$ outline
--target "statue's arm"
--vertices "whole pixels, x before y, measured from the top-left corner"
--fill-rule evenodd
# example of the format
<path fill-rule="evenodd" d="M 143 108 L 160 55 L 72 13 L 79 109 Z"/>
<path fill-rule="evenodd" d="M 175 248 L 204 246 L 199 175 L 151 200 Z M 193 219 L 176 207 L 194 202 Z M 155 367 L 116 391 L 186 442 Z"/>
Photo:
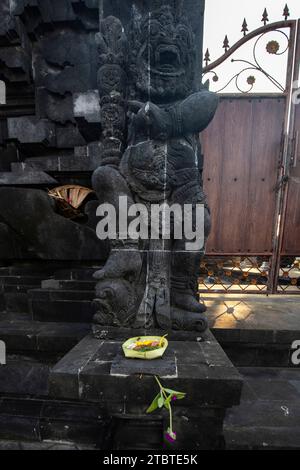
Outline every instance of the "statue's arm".
<path fill-rule="evenodd" d="M 172 127 L 172 136 L 174 137 L 184 135 L 191 133 L 199 133 L 205 129 L 214 117 L 218 104 L 218 99 L 217 95 L 211 92 L 204 90 L 191 95 L 183 101 L 170 108 L 168 113 L 171 115 Z"/>
<path fill-rule="evenodd" d="M 216 111 L 218 103 L 217 95 L 206 90 L 204 90 L 193 94 L 184 100 L 170 107 L 166 110 L 150 102 L 144 103 L 133 101 L 128 102 L 129 108 L 131 112 L 130 116 L 131 128 L 137 133 L 145 133 L 146 129 L 152 138 L 163 140 L 163 141 L 173 137 L 177 137 L 200 132 L 205 129 L 212 119 Z"/>

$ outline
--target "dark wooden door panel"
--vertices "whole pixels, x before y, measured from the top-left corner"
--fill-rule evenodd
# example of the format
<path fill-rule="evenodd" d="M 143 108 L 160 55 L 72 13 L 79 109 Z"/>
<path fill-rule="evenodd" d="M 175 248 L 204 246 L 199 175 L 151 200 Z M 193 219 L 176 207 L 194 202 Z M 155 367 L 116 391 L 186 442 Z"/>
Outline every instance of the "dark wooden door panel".
<path fill-rule="evenodd" d="M 205 158 L 203 175 L 204 185 L 212 212 L 212 232 L 209 239 L 207 249 L 207 253 L 243 253 L 256 254 L 271 253 L 276 199 L 275 189 L 277 178 L 281 138 L 283 126 L 285 107 L 285 98 L 222 98 L 215 119 L 203 135 L 202 139 Z"/>
<path fill-rule="evenodd" d="M 295 129 L 299 136 L 298 139 L 298 149 L 296 157 L 296 166 L 292 170 L 291 168 L 287 201 L 287 205 L 282 248 L 281 253 L 284 255 L 300 255 L 300 112 L 299 105 L 296 106 L 295 123 Z"/>

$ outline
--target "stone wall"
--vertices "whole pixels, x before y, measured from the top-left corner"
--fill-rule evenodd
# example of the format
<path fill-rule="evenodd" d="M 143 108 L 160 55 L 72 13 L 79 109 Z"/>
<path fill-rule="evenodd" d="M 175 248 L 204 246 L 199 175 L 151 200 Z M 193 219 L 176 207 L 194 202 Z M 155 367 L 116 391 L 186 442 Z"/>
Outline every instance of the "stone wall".
<path fill-rule="evenodd" d="M 99 29 L 99 17 L 98 0 L 2 0 L 0 6 L 0 81 L 6 88 L 6 104 L 0 106 L 0 186 L 2 202 L 1 214 L 0 259 L 40 258 L 44 259 L 95 260 L 106 256 L 106 250 L 100 243 L 98 247 L 95 231 L 95 219 L 91 222 L 86 216 L 86 223 L 78 223 L 64 219 L 56 213 L 46 193 L 47 189 L 66 184 L 76 184 L 91 187 L 91 175 L 101 162 L 98 142 L 100 134 L 100 118 L 97 100 L 91 98 L 96 87 L 97 67 L 97 51 L 95 36 Z M 50 226 L 47 220 L 55 223 L 57 229 L 49 240 Z M 22 213 L 26 205 L 27 218 L 25 223 Z M 26 199 L 20 200 L 19 187 Z M 41 230 L 42 219 L 46 226 Z M 39 212 L 39 207 L 43 207 L 43 212 Z M 72 249 L 75 234 L 76 242 Z M 87 212 L 93 213 L 89 206 Z"/>
<path fill-rule="evenodd" d="M 19 195 L 13 188 L 27 188 L 27 202 L 35 212 L 37 204 L 45 209 L 44 193 L 49 189 L 63 184 L 76 184 L 91 187 L 91 176 L 102 160 L 100 137 L 101 131 L 99 93 L 97 89 L 97 74 L 99 63 L 96 36 L 99 31 L 99 5 L 104 16 L 113 14 L 121 18 L 124 27 L 128 30 L 132 12 L 143 13 L 158 4 L 175 2 L 169 0 L 156 2 L 144 0 L 15 0 L 2 0 L 0 4 L 0 82 L 6 86 L 6 105 L 0 104 L 0 185 L 2 196 L 2 207 L 10 204 L 23 210 L 24 205 L 18 205 Z M 46 247 L 49 232 L 46 227 L 40 232 L 34 221 L 43 218 L 46 214 L 37 212 L 27 215 L 32 222 L 24 231 L 22 227 L 15 228 L 20 214 L 5 210 L 0 216 L 0 259 L 38 258 L 47 259 L 64 259 L 57 244 L 70 245 L 70 233 L 78 232 L 78 239 L 73 250 L 67 249 L 65 259 L 76 260 L 86 259 L 91 260 L 106 259 L 107 248 L 100 243 L 97 251 L 89 249 L 84 244 L 96 245 L 95 225 L 97 221 L 95 215 L 95 204 L 91 203 L 86 208 L 86 224 L 79 227 L 55 214 L 56 223 L 61 228 L 59 237 L 52 240 L 52 247 Z M 196 35 L 197 51 L 197 63 L 196 80 L 201 82 L 203 12 L 205 0 L 185 0 L 184 5 Z M 36 244 L 32 247 L 31 241 L 36 239 L 46 249 L 40 250 Z M 49 203 L 48 220 L 53 220 L 53 209 Z M 61 234 L 65 225 L 69 227 L 64 238 Z M 193 10 L 201 13 L 200 17 L 193 14 Z M 24 239 L 23 232 L 32 234 Z M 8 196 L 7 187 L 11 189 Z"/>

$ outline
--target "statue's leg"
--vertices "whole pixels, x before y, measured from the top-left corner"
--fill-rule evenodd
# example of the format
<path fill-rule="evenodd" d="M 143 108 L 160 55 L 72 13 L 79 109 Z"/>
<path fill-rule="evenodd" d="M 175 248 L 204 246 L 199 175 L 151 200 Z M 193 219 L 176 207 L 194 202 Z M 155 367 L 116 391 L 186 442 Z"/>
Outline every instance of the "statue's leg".
<path fill-rule="evenodd" d="M 172 266 L 171 289 L 171 299 L 172 305 L 190 312 L 197 312 L 201 313 L 206 311 L 206 308 L 204 304 L 200 303 L 197 297 L 197 280 L 199 272 L 201 258 L 202 256 L 200 253 L 180 251 L 183 247 L 177 242 L 173 252 Z"/>
<path fill-rule="evenodd" d="M 137 328 L 144 328 L 148 326 L 155 326 L 154 317 L 158 327 L 168 330 L 171 326 L 170 293 L 170 240 L 150 240 L 149 249 L 147 256 L 147 267 L 146 284 L 143 298 L 138 309 L 134 326 Z"/>
<path fill-rule="evenodd" d="M 141 256 L 138 247 L 138 240 L 132 240 L 128 238 L 124 239 L 124 234 L 118 233 L 119 211 L 119 197 L 126 197 L 128 208 L 134 203 L 132 195 L 126 181 L 116 168 L 108 166 L 104 166 L 98 168 L 94 173 L 92 179 L 93 186 L 98 196 L 99 203 L 109 203 L 115 207 L 117 218 L 117 239 L 110 242 L 111 248 L 109 257 L 103 269 L 96 272 L 94 276 L 97 280 L 101 280 L 109 278 L 122 278 L 130 280 L 136 277 L 140 272 L 142 264 Z"/>
<path fill-rule="evenodd" d="M 197 293 L 198 289 L 198 279 L 200 272 L 200 264 L 203 256 L 203 252 L 191 251 L 186 251 L 186 244 L 187 240 L 174 240 L 172 256 L 171 294 L 171 299 L 172 305 L 180 309 L 191 312 L 197 312 L 202 313 L 206 311 L 206 308 L 204 304 L 199 302 L 199 298 Z M 204 231 L 205 239 L 207 238 L 210 231 L 210 216 L 209 209 L 205 206 Z"/>

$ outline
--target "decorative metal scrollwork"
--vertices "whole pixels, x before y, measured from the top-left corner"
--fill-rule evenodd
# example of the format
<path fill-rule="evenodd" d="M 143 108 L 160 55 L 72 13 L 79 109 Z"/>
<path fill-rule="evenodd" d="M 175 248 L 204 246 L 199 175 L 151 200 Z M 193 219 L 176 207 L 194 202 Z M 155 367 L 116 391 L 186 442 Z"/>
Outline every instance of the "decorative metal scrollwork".
<path fill-rule="evenodd" d="M 225 50 L 225 54 L 215 61 L 211 63 L 209 50 L 207 48 L 204 58 L 205 66 L 203 70 L 203 78 L 211 74 L 213 82 L 219 82 L 219 76 L 215 70 L 220 65 L 225 62 L 228 58 L 242 46 L 251 40 L 256 38 L 255 42 L 252 49 L 252 58 L 249 60 L 237 58 L 232 58 L 230 62 L 243 64 L 243 68 L 232 76 L 225 85 L 214 91 L 218 93 L 223 92 L 230 84 L 234 83 L 239 92 L 246 94 L 252 91 L 257 79 L 257 73 L 261 74 L 268 80 L 281 92 L 285 93 L 285 86 L 278 81 L 274 76 L 269 73 L 258 58 L 258 47 L 263 39 L 269 34 L 278 34 L 286 40 L 286 46 L 283 45 L 273 37 L 266 43 L 265 50 L 268 54 L 279 56 L 284 55 L 289 50 L 291 43 L 289 35 L 280 28 L 287 28 L 291 29 L 296 21 L 288 20 L 290 13 L 286 4 L 283 14 L 285 20 L 276 23 L 268 24 L 269 19 L 267 9 L 264 10 L 262 20 L 265 25 L 249 33 L 246 18 L 243 22 L 242 27 L 243 38 L 241 39 L 230 48 L 227 34 L 224 40 L 223 47 Z"/>

